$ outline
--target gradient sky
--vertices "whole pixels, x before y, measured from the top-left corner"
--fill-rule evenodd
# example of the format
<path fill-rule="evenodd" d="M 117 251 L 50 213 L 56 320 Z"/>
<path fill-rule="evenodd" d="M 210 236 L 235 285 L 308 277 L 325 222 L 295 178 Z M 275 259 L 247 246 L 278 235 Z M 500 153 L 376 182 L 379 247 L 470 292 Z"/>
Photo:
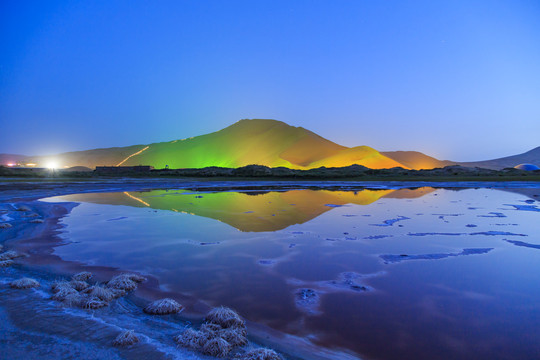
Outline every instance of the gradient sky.
<path fill-rule="evenodd" d="M 261 1 L 8 1 L 0 1 L 0 153 L 40 154 L 147 143 L 183 138 L 213 132 L 244 118 L 272 118 L 306 128 L 346 146 L 368 145 L 380 150 L 418 150 L 442 159 L 461 161 L 481 160 L 516 154 L 540 146 L 540 1 L 527 1 L 358 1 Z"/>

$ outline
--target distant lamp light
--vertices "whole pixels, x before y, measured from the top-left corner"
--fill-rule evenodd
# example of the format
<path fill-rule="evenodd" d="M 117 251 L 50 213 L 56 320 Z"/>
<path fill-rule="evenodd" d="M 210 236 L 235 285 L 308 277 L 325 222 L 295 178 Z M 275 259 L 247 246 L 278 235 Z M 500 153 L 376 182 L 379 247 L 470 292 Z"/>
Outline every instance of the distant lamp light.
<path fill-rule="evenodd" d="M 12 167 L 16 165 L 13 163 L 8 163 L 7 165 L 8 167 Z"/>

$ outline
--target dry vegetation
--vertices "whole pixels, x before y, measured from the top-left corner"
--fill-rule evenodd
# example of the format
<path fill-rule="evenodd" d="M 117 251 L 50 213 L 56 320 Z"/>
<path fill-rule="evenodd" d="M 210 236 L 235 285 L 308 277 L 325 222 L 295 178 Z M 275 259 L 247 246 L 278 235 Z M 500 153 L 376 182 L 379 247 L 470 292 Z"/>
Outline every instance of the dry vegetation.
<path fill-rule="evenodd" d="M 5 252 L 0 254 L 0 261 L 9 260 L 16 259 L 14 258 L 22 257 L 23 255 L 15 251 L 7 251 Z"/>
<path fill-rule="evenodd" d="M 97 284 L 91 285 L 87 282 L 93 277 L 92 273 L 84 271 L 76 274 L 72 276 L 70 281 L 57 281 L 51 285 L 52 299 L 61 302 L 64 306 L 73 307 L 78 307 L 86 309 L 97 309 L 108 306 L 112 300 L 125 296 L 128 292 L 137 289 L 137 284 L 132 279 L 142 282 L 145 278 L 136 274 L 124 274 L 113 277 L 110 281 L 105 284 Z"/>
<path fill-rule="evenodd" d="M 211 310 L 206 317 L 206 322 L 202 324 L 199 330 L 187 329 L 182 333 L 173 338 L 179 345 L 199 351 L 204 354 L 219 357 L 224 357 L 230 355 L 231 351 L 238 347 L 244 346 L 248 344 L 246 327 L 244 321 L 234 310 L 224 307 L 219 307 Z"/>
<path fill-rule="evenodd" d="M 78 281 L 87 281 L 92 278 L 93 274 L 90 272 L 83 271 L 72 276 L 72 279 Z"/>
<path fill-rule="evenodd" d="M 282 360 L 282 357 L 279 355 L 273 350 L 265 348 L 258 348 L 260 349 L 255 349 L 248 352 L 239 358 L 242 360 Z"/>
<path fill-rule="evenodd" d="M 226 307 L 218 307 L 209 311 L 204 322 L 198 330 L 188 328 L 174 338 L 175 342 L 184 347 L 200 352 L 205 355 L 222 358 L 234 356 L 239 359 L 252 360 L 278 360 L 282 359 L 275 351 L 268 349 L 260 349 L 250 350 L 245 348 L 248 344 L 245 322 L 234 310 Z M 92 272 L 82 272 L 72 276 L 69 280 L 56 281 L 51 285 L 52 299 L 60 302 L 63 306 L 94 310 L 108 306 L 114 300 L 137 288 L 137 283 L 147 279 L 137 274 L 123 274 L 115 276 L 109 281 L 103 284 L 89 284 L 88 280 L 92 278 Z M 154 315 L 177 314 L 184 307 L 173 299 L 165 298 L 150 303 L 143 309 L 145 313 Z M 127 330 L 120 333 L 113 341 L 113 346 L 128 346 L 140 342 L 139 338 L 133 330 Z M 10 287 L 18 289 L 27 289 L 41 286 L 39 282 L 30 278 L 23 278 L 11 282 Z M 14 262 L 10 260 L 21 255 L 13 251 L 9 251 L 0 254 L 0 266 L 7 266 Z"/>
<path fill-rule="evenodd" d="M 35 288 L 40 286 L 39 282 L 34 279 L 28 278 L 22 278 L 11 282 L 10 285 L 11 288 L 20 289 L 24 289 Z"/>
<path fill-rule="evenodd" d="M 157 300 L 152 302 L 146 306 L 143 310 L 146 313 L 153 315 L 161 315 L 174 314 L 180 312 L 183 308 L 183 306 L 174 300 L 169 298 Z"/>
<path fill-rule="evenodd" d="M 122 332 L 114 339 L 113 344 L 115 346 L 127 346 L 132 345 L 139 342 L 140 341 L 139 339 L 133 330 L 127 330 Z"/>

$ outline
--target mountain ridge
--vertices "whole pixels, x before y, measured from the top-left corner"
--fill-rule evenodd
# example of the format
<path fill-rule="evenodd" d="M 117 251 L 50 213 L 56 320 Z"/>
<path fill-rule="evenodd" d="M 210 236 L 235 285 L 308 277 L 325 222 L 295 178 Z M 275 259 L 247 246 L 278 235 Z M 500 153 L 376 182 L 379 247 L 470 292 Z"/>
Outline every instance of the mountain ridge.
<path fill-rule="evenodd" d="M 348 148 L 335 143 L 305 128 L 292 126 L 280 121 L 267 119 L 244 119 L 218 131 L 190 138 L 126 147 L 107 148 L 65 153 L 52 156 L 27 157 L 27 161 L 41 165 L 54 162 L 62 166 L 118 166 L 152 165 L 156 168 L 200 168 L 212 166 L 236 168 L 252 164 L 257 164 L 272 167 L 286 167 L 294 169 L 309 169 L 322 166 L 332 167 L 357 164 L 375 168 L 404 167 L 401 163 L 386 157 L 371 147 Z"/>
<path fill-rule="evenodd" d="M 0 154 L 0 164 L 15 163 L 32 163 L 42 167 L 62 167 L 85 166 L 91 168 L 98 166 L 121 166 L 150 165 L 156 168 L 200 168 L 213 166 L 235 168 L 253 164 L 264 165 L 270 167 L 285 167 L 304 170 L 321 167 L 342 167 L 356 164 L 375 169 L 398 167 L 417 170 L 457 165 L 469 167 L 480 167 L 497 170 L 523 163 L 533 163 L 540 164 L 540 146 L 525 153 L 497 159 L 473 162 L 456 162 L 448 160 L 440 160 L 417 151 L 394 151 L 380 152 L 373 148 L 365 145 L 349 147 L 338 144 L 302 127 L 295 127 L 279 120 L 265 119 L 242 119 L 218 131 L 189 138 L 146 144 L 75 151 L 45 156 L 29 156 Z"/>

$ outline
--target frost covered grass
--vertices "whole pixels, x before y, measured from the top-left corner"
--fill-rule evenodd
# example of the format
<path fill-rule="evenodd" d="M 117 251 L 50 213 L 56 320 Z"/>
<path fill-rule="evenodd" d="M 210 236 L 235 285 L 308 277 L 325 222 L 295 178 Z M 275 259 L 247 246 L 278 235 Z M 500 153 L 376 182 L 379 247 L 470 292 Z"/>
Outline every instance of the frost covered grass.
<path fill-rule="evenodd" d="M 0 263 L 0 268 L 6 267 L 10 266 L 14 264 L 14 261 L 12 260 L 1 260 Z"/>
<path fill-rule="evenodd" d="M 110 288 L 102 284 L 91 285 L 86 281 L 93 277 L 92 273 L 88 272 L 81 272 L 72 276 L 70 281 L 63 280 L 55 282 L 51 285 L 52 299 L 61 302 L 64 306 L 73 307 L 80 307 L 86 309 L 98 309 L 109 305 L 110 302 L 126 295 L 127 293 L 125 290 L 117 288 Z"/>
<path fill-rule="evenodd" d="M 220 337 L 216 337 L 209 340 L 203 345 L 202 349 L 202 353 L 212 356 L 219 357 L 223 357 L 227 356 L 230 352 L 232 348 L 230 344 L 227 341 Z"/>
<path fill-rule="evenodd" d="M 127 346 L 132 345 L 139 342 L 140 341 L 139 339 L 133 330 L 127 330 L 122 332 L 114 339 L 113 344 L 115 346 Z"/>
<path fill-rule="evenodd" d="M 128 274 L 123 274 L 114 277 L 107 283 L 107 287 L 109 288 L 118 289 L 126 291 L 132 291 L 136 289 L 137 285 L 135 281 L 131 280 L 131 279 Z"/>
<path fill-rule="evenodd" d="M 111 301 L 115 298 L 115 294 L 109 289 L 98 285 L 93 285 L 95 286 L 91 286 L 81 292 L 91 297 L 97 298 L 103 301 L 108 303 Z"/>
<path fill-rule="evenodd" d="M 208 322 L 219 325 L 223 328 L 237 327 L 241 328 L 245 328 L 245 323 L 235 311 L 229 308 L 225 307 L 219 307 L 213 309 L 207 314 L 206 319 Z"/>
<path fill-rule="evenodd" d="M 76 281 L 87 281 L 93 277 L 93 274 L 90 272 L 82 271 L 84 272 L 80 272 L 72 276 L 72 279 Z"/>
<path fill-rule="evenodd" d="M 25 277 L 11 282 L 10 285 L 11 288 L 20 289 L 24 289 L 35 288 L 40 286 L 39 282 L 34 279 L 28 278 Z"/>
<path fill-rule="evenodd" d="M 249 351 L 239 358 L 242 360 L 282 360 L 282 357 L 273 350 L 265 348 L 260 348 L 258 349 L 254 349 L 250 351 Z"/>
<path fill-rule="evenodd" d="M 169 298 L 157 300 L 152 302 L 146 306 L 143 310 L 146 313 L 154 315 L 159 315 L 174 314 L 180 312 L 183 308 L 183 306 L 174 300 Z"/>
<path fill-rule="evenodd" d="M 10 260 L 24 256 L 24 255 L 12 250 L 11 250 L 0 254 L 0 261 Z"/>
<path fill-rule="evenodd" d="M 236 347 L 244 346 L 248 344 L 247 333 L 244 320 L 232 309 L 224 307 L 213 308 L 207 315 L 205 323 L 201 325 L 200 330 L 187 329 L 182 333 L 173 338 L 179 345 L 200 351 L 204 354 L 217 357 L 226 357 Z"/>

